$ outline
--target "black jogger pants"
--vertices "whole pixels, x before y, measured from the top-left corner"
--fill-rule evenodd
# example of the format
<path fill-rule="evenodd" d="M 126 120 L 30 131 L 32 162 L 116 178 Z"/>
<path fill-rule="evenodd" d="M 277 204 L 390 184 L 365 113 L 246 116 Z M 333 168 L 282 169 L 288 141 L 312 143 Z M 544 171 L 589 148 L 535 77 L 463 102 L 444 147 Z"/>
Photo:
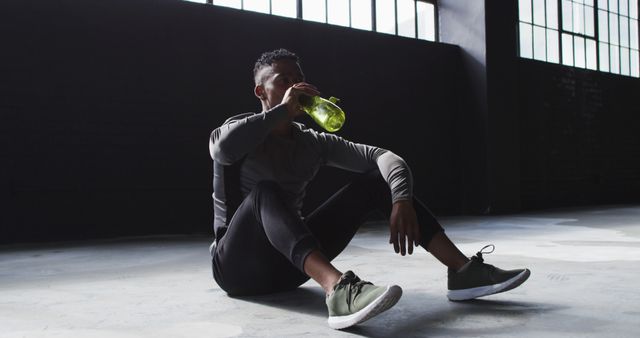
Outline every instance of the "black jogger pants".
<path fill-rule="evenodd" d="M 229 295 L 236 296 L 261 294 L 294 289 L 309 279 L 303 270 L 304 260 L 313 249 L 318 249 L 331 261 L 346 247 L 360 226 L 372 212 L 379 211 L 388 219 L 392 208 L 390 189 L 377 169 L 360 175 L 339 190 L 323 204 L 303 219 L 283 202 L 281 189 L 274 181 L 260 181 L 244 199 L 231 219 L 225 235 L 217 242 L 212 254 L 212 263 L 214 279 Z M 413 202 L 421 232 L 421 246 L 426 247 L 435 234 L 443 230 L 433 215 L 425 205 L 414 197 Z"/>

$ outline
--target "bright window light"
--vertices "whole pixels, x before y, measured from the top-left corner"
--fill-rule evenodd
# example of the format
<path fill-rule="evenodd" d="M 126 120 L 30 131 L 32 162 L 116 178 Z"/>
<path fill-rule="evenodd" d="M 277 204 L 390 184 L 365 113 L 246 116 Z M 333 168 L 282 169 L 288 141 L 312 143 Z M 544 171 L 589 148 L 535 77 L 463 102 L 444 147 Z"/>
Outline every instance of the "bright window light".
<path fill-rule="evenodd" d="M 418 38 L 431 41 L 435 41 L 435 6 L 430 3 L 421 2 L 417 2 L 418 20 Z"/>
<path fill-rule="evenodd" d="M 371 30 L 372 28 L 371 0 L 351 0 L 351 26 L 354 28 L 366 30 Z"/>
<path fill-rule="evenodd" d="M 243 0 L 243 5 L 245 10 L 253 11 L 263 13 L 269 14 L 270 12 L 270 7 L 269 0 Z"/>
<path fill-rule="evenodd" d="M 416 38 L 415 13 L 415 0 L 397 0 L 398 18 L 398 35 L 407 37 Z"/>
<path fill-rule="evenodd" d="M 395 8 L 395 4 L 394 0 L 376 0 L 376 30 L 383 33 L 394 34 L 396 33 Z"/>
<path fill-rule="evenodd" d="M 349 1 L 339 0 L 327 0 L 328 16 L 328 23 L 337 25 L 346 26 L 348 27 L 350 25 L 349 14 L 350 9 L 349 6 Z"/>
<path fill-rule="evenodd" d="M 204 3 L 210 2 L 214 5 L 261 13 L 324 23 L 378 32 L 431 41 L 437 41 L 437 0 L 183 0 Z M 544 6 L 560 0 L 517 0 L 523 4 L 533 1 L 538 3 L 538 16 L 542 15 L 544 22 L 544 8 L 539 9 L 540 5 Z M 532 11 L 520 11 L 523 15 Z"/>
<path fill-rule="evenodd" d="M 302 0 L 302 7 L 303 11 L 302 15 L 304 20 L 320 22 L 326 23 L 326 5 L 325 0 Z"/>
<path fill-rule="evenodd" d="M 241 0 L 213 0 L 213 4 L 215 5 L 233 8 L 240 9 L 241 9 L 242 4 Z"/>
<path fill-rule="evenodd" d="M 640 53 L 638 31 L 638 0 L 518 0 L 520 57 L 555 63 L 628 76 L 638 77 L 640 59 L 637 58 Z"/>
<path fill-rule="evenodd" d="M 285 17 L 296 18 L 297 14 L 297 0 L 276 0 L 271 3 L 272 10 L 272 14 Z"/>

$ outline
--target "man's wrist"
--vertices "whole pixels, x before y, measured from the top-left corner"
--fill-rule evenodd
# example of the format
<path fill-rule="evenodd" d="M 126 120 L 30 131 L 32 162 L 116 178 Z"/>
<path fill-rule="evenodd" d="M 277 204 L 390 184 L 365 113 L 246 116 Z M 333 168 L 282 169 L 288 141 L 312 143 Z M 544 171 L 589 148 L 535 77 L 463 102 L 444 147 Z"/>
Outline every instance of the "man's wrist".
<path fill-rule="evenodd" d="M 401 199 L 397 200 L 392 204 L 395 206 L 411 205 L 412 207 L 413 203 L 412 199 L 408 198 L 409 199 Z"/>

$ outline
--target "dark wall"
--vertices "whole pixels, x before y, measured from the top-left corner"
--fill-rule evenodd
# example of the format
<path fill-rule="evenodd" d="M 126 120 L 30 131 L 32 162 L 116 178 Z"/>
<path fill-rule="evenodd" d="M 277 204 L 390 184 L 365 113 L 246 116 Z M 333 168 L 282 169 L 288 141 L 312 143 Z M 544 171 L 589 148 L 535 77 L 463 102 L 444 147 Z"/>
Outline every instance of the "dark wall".
<path fill-rule="evenodd" d="M 437 214 L 463 212 L 461 201 L 460 143 L 465 141 L 456 124 L 467 118 L 456 102 L 467 100 L 458 47 L 186 2 L 165 0 L 61 1 L 10 1 L 0 2 L 0 75 L 1 142 L 0 195 L 0 243 L 124 235 L 211 232 L 211 165 L 207 144 L 210 131 L 231 115 L 260 108 L 252 93 L 252 64 L 262 51 L 286 46 L 302 56 L 303 67 L 309 81 L 317 85 L 325 94 L 340 97 L 348 119 L 345 127 L 338 134 L 352 140 L 388 148 L 405 158 L 414 172 L 416 194 L 424 199 Z M 350 174 L 327 168 L 311 186 L 307 211 L 347 180 Z M 312 120 L 304 118 L 300 121 L 313 126 Z"/>
<path fill-rule="evenodd" d="M 487 157 L 487 139 L 488 127 L 487 122 L 489 111 L 488 101 L 486 27 L 485 5 L 483 1 L 439 0 L 438 6 L 440 41 L 460 46 L 464 80 L 461 83 L 467 99 L 463 99 L 456 101 L 461 112 L 458 125 L 461 136 L 460 141 L 460 160 L 462 199 L 463 210 L 475 213 L 489 213 L 492 209 L 492 203 L 489 193 L 489 175 Z"/>
<path fill-rule="evenodd" d="M 518 9 L 516 0 L 505 1 L 441 0 L 439 6 L 441 40 L 460 46 L 470 104 L 461 104 L 461 115 L 460 132 L 466 136 L 461 139 L 461 154 L 463 202 L 466 210 L 488 213 L 503 213 L 538 208 L 606 203 L 637 202 L 640 198 L 640 107 L 636 102 L 640 87 L 640 79 L 591 71 L 519 58 L 518 53 Z"/>
<path fill-rule="evenodd" d="M 495 166 L 490 169 L 495 195 L 501 208 L 518 210 L 611 203 L 640 202 L 640 107 L 637 102 L 637 96 L 640 91 L 640 79 L 519 58 L 517 32 L 518 17 L 516 0 L 505 3 L 486 0 L 489 101 L 489 134 L 488 161 Z"/>
<path fill-rule="evenodd" d="M 519 67 L 519 97 L 521 145 L 522 205 L 527 209 L 574 205 L 640 202 L 640 107 L 637 100 L 640 89 L 640 79 L 556 65 L 529 60 L 521 60 Z"/>
<path fill-rule="evenodd" d="M 516 1 L 499 1 L 485 0 L 486 11 L 487 49 L 487 90 L 488 111 L 486 123 L 487 127 L 487 157 L 489 197 L 490 204 L 488 213 L 502 213 L 517 212 L 521 210 L 520 197 L 520 149 L 519 144 L 521 137 L 519 130 L 518 103 L 517 99 L 519 90 L 517 72 L 519 59 L 518 55 L 517 22 L 518 9 Z"/>

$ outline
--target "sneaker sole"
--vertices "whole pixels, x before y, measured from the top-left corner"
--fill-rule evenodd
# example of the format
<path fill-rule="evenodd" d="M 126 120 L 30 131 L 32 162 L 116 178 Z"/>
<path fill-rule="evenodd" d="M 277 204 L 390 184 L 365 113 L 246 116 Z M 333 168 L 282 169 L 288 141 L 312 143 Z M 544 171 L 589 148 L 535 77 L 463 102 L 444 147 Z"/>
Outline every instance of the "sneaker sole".
<path fill-rule="evenodd" d="M 402 295 L 402 289 L 396 285 L 388 286 L 384 293 L 377 298 L 364 308 L 354 314 L 343 316 L 332 316 L 328 318 L 328 323 L 331 328 L 336 329 L 343 329 L 363 322 L 387 310 L 396 304 Z"/>
<path fill-rule="evenodd" d="M 530 275 L 530 270 L 526 269 L 524 271 L 512 278 L 502 283 L 501 283 L 480 287 L 458 290 L 450 290 L 447 295 L 448 299 L 454 301 L 459 301 L 468 300 L 498 293 L 508 291 L 517 287 L 526 281 Z"/>

